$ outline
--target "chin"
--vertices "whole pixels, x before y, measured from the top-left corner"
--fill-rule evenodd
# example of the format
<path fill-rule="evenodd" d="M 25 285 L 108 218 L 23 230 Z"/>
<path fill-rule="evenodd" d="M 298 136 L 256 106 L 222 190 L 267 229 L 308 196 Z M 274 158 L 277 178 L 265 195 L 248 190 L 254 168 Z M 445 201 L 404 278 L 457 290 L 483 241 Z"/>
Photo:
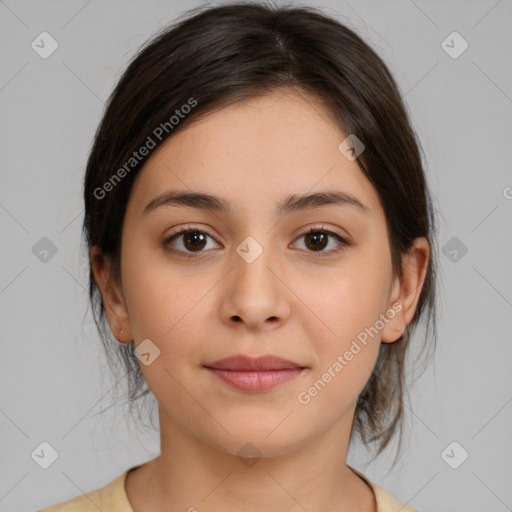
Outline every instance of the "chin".
<path fill-rule="evenodd" d="M 271 428 L 258 428 L 242 425 L 227 427 L 232 436 L 224 432 L 221 439 L 204 439 L 204 441 L 219 450 L 244 459 L 253 457 L 255 461 L 260 458 L 269 458 L 282 456 L 290 453 L 308 444 L 309 438 L 306 432 L 301 433 L 294 424 L 292 429 L 290 424 L 287 429 L 283 425 L 276 427 L 277 423 Z"/>

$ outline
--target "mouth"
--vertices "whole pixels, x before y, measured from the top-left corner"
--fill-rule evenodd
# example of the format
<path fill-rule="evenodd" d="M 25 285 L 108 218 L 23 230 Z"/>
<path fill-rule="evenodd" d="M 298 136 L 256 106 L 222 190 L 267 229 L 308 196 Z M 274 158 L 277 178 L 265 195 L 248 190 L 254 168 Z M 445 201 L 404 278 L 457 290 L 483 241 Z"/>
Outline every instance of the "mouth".
<path fill-rule="evenodd" d="M 211 373 L 232 387 L 240 391 L 253 392 L 260 392 L 267 391 L 285 383 L 293 379 L 302 373 L 307 368 L 294 362 L 272 355 L 263 356 L 256 358 L 241 355 L 237 355 L 220 360 L 204 366 Z"/>

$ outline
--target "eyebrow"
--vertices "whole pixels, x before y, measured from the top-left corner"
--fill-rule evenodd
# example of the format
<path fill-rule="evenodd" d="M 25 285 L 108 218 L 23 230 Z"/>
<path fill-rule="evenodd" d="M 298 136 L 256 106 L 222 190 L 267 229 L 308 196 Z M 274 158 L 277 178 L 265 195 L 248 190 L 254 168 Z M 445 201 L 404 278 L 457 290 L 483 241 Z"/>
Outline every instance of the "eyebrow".
<path fill-rule="evenodd" d="M 370 208 L 364 204 L 354 196 L 346 192 L 328 190 L 330 191 L 322 191 L 310 194 L 299 195 L 295 194 L 288 196 L 277 206 L 276 212 L 278 216 L 284 216 L 293 212 L 301 211 L 330 205 L 345 206 L 350 206 L 363 213 L 370 213 Z M 226 199 L 206 193 L 196 192 L 172 191 L 166 191 L 153 199 L 145 206 L 143 213 L 144 215 L 162 206 L 184 206 L 217 213 L 222 213 L 231 214 L 231 205 Z"/>

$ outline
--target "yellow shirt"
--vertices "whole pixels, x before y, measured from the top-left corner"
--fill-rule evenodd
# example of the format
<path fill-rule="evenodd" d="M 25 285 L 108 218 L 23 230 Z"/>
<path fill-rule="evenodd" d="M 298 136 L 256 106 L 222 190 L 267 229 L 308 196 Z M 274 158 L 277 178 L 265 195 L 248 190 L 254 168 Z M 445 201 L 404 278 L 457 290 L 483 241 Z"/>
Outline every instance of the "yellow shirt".
<path fill-rule="evenodd" d="M 98 512 L 98 509 L 103 512 L 134 512 L 129 502 L 126 494 L 124 485 L 127 474 L 131 468 L 103 487 L 92 491 L 67 501 L 42 509 L 36 512 Z M 397 501 L 383 488 L 371 482 L 361 473 L 348 465 L 351 470 L 363 479 L 372 489 L 375 495 L 377 506 L 377 512 L 418 512 L 418 511 L 402 503 Z"/>

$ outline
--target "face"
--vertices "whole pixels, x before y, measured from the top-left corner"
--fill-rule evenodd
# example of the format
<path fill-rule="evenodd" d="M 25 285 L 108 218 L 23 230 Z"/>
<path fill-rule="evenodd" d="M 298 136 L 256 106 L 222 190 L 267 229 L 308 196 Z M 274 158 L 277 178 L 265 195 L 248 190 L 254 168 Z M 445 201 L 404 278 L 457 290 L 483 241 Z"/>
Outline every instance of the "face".
<path fill-rule="evenodd" d="M 226 107 L 176 133 L 154 152 L 135 180 L 127 207 L 122 234 L 121 280 L 116 300 L 103 288 L 112 330 L 122 327 L 127 332 L 124 342 L 132 339 L 147 355 L 141 371 L 159 403 L 161 427 L 181 432 L 234 455 L 249 441 L 267 456 L 286 453 L 317 439 L 337 425 L 345 434 L 350 431 L 357 399 L 373 369 L 381 343 L 398 339 L 415 308 L 417 296 L 407 292 L 418 286 L 413 277 L 405 284 L 392 276 L 390 251 L 384 214 L 376 191 L 355 162 L 347 158 L 337 146 L 346 138 L 317 99 L 289 90 L 281 91 Z M 251 358 L 270 355 L 287 360 L 292 365 L 276 364 L 252 372 L 215 362 L 239 354 Z M 153 201 L 169 192 L 209 194 L 220 202 L 192 202 Z M 336 193 L 351 200 L 330 202 L 323 196 L 298 203 L 296 199 L 322 192 Z M 185 228 L 192 233 L 179 234 Z"/>

